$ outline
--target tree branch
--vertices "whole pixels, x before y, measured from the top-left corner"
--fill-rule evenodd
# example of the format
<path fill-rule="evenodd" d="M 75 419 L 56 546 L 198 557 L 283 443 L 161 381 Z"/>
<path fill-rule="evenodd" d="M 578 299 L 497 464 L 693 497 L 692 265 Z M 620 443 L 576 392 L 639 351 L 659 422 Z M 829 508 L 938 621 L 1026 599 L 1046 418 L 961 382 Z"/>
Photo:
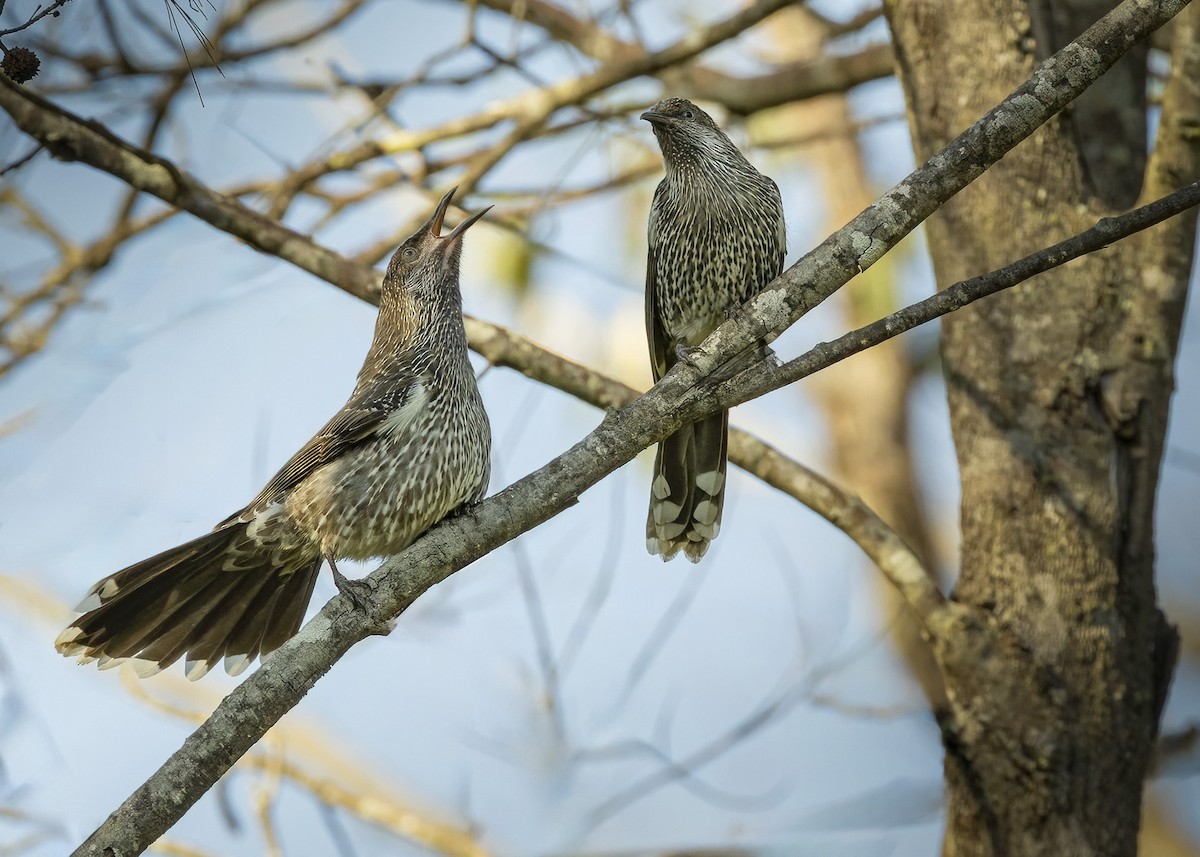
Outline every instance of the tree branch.
<path fill-rule="evenodd" d="M 799 501 L 849 536 L 919 613 L 929 615 L 944 599 L 920 559 L 878 515 L 858 498 L 748 432 L 735 427 L 729 431 L 729 457 L 732 462 L 755 477 Z M 556 388 L 600 408 L 618 409 L 636 400 L 638 391 L 584 366 L 544 350 L 525 339 L 500 328 L 490 327 L 471 332 L 472 347 L 493 365 L 517 369 L 531 379 Z M 479 323 L 468 322 L 469 331 Z"/>
<path fill-rule="evenodd" d="M 0 77 L 0 104 L 23 131 L 41 142 L 56 158 L 69 161 L 78 160 L 109 174 L 140 190 L 190 213 L 218 229 L 239 238 L 259 250 L 285 260 L 368 301 L 378 291 L 380 276 L 315 243 L 310 239 L 228 197 L 214 191 L 169 160 L 140 149 L 108 131 L 101 124 L 81 118 Z"/>
<path fill-rule="evenodd" d="M 39 5 L 25 22 L 10 28 L 0 29 L 0 38 L 22 31 L 48 16 L 57 16 L 60 9 L 70 0 L 54 0 L 45 7 Z M 1 10 L 4 3 L 0 3 Z"/>
<path fill-rule="evenodd" d="M 475 115 L 453 120 L 436 127 L 417 131 L 399 131 L 382 139 L 365 142 L 294 171 L 281 188 L 281 194 L 286 197 L 331 172 L 347 170 L 380 156 L 417 151 L 430 144 L 488 129 L 509 120 L 514 126 L 500 143 L 481 148 L 460 185 L 464 196 L 473 190 L 477 181 L 515 145 L 531 136 L 557 111 L 565 107 L 578 104 L 616 85 L 640 76 L 656 74 L 666 68 L 686 62 L 706 50 L 731 39 L 790 4 L 793 0 L 759 0 L 730 16 L 689 34 L 662 50 L 617 59 L 579 77 L 522 93 L 494 104 Z"/>
<path fill-rule="evenodd" d="M 842 92 L 866 82 L 890 76 L 893 72 L 894 55 L 890 44 L 875 44 L 849 55 L 828 55 L 781 65 L 761 75 L 735 76 L 698 63 L 664 69 L 661 75 L 668 86 L 682 94 L 719 103 L 734 113 L 746 115 L 771 107 L 834 92 Z M 482 0 L 482 5 L 512 17 L 517 21 L 525 20 L 537 26 L 556 39 L 570 44 L 585 55 L 604 62 L 625 61 L 644 52 L 641 47 L 618 38 L 596 24 L 580 19 L 557 5 L 539 0 Z"/>
<path fill-rule="evenodd" d="M 759 364 L 726 383 L 717 394 L 726 406 L 742 403 L 808 376 L 839 360 L 874 346 L 893 337 L 1085 255 L 1098 251 L 1117 241 L 1143 231 L 1200 204 L 1200 182 L 1194 182 L 1160 199 L 1122 215 L 1100 219 L 1094 227 L 997 270 L 953 285 L 922 301 L 904 308 L 878 321 L 818 346 L 778 368 Z"/>

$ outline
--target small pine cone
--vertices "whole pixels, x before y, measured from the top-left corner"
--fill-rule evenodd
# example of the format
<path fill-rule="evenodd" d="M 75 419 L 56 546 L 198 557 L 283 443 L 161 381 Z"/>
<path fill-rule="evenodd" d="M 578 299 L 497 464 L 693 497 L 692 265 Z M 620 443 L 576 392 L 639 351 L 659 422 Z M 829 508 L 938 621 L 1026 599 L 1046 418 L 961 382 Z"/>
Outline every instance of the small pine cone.
<path fill-rule="evenodd" d="M 24 83 L 30 81 L 38 74 L 40 67 L 40 61 L 37 55 L 30 49 L 18 46 L 6 51 L 0 65 L 0 69 L 13 81 L 17 83 Z"/>

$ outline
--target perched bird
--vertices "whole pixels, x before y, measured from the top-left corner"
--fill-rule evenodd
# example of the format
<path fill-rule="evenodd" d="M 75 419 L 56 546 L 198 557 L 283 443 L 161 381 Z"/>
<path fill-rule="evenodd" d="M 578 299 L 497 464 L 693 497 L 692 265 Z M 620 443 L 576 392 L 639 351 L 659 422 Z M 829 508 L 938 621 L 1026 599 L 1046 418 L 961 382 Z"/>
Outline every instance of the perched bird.
<path fill-rule="evenodd" d="M 132 658 L 140 675 L 152 675 L 186 654 L 186 677 L 198 680 L 222 657 L 228 674 L 237 675 L 256 657 L 276 649 L 299 630 L 323 558 L 328 561 L 341 590 L 347 591 L 334 559 L 365 559 L 398 553 L 445 515 L 483 498 L 490 474 L 490 426 L 467 354 L 459 281 L 462 236 L 488 209 L 469 217 L 447 235 L 440 234 L 453 189 L 443 197 L 430 219 L 395 251 L 385 275 L 374 337 L 349 400 L 245 508 L 226 519 L 208 534 L 130 566 L 96 583 L 78 609 L 84 612 L 55 641 L 58 652 L 107 667 Z"/>
<path fill-rule="evenodd" d="M 781 198 L 776 182 L 758 172 L 705 112 L 683 98 L 667 98 L 640 116 L 651 123 L 662 152 L 666 174 L 655 190 L 649 217 L 646 289 L 646 321 L 654 380 L 660 379 L 688 349 L 696 347 L 727 318 L 728 313 L 757 294 L 782 272 L 786 238 Z M 647 549 L 669 561 L 682 550 L 687 559 L 697 563 L 719 531 L 726 478 L 728 411 L 723 411 L 679 430 L 659 443 L 655 462 L 647 527 Z"/>

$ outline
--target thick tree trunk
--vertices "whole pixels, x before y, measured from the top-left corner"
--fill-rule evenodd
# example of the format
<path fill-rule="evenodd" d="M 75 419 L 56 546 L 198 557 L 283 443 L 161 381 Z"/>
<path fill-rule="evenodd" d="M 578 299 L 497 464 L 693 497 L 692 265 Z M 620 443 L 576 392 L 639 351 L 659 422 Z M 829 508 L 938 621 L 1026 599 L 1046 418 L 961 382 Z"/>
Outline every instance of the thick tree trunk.
<path fill-rule="evenodd" d="M 1155 493 L 1195 224 L 1194 216 L 1177 220 L 949 317 L 944 324 L 943 356 L 962 482 L 962 557 L 956 596 L 973 617 L 953 639 L 938 641 L 950 705 L 943 715 L 948 810 L 945 855 L 1134 855 L 1142 787 L 1172 666 L 1176 637 L 1155 604 L 1153 522 Z M 1138 122 L 1112 122 L 1106 158 L 1086 153 L 1080 139 L 1094 140 L 1096 122 L 1078 114 L 1103 107 L 1118 116 L 1146 110 L 1139 68 L 1126 67 L 1124 80 L 1048 124 L 929 220 L 928 237 L 940 286 L 986 272 L 1090 225 L 1105 211 L 1105 171 L 1146 163 Z M 891 0 L 888 10 L 919 160 L 937 150 L 1027 78 L 1039 58 L 1078 33 L 1056 31 L 1055 0 Z M 1155 196 L 1195 176 L 1195 145 L 1174 130 L 1168 110 L 1195 122 L 1195 93 L 1175 70 L 1170 88 L 1189 93 L 1166 105 L 1158 146 L 1147 168 L 1141 196 Z M 1193 9 L 1179 22 L 1176 59 L 1196 63 Z"/>

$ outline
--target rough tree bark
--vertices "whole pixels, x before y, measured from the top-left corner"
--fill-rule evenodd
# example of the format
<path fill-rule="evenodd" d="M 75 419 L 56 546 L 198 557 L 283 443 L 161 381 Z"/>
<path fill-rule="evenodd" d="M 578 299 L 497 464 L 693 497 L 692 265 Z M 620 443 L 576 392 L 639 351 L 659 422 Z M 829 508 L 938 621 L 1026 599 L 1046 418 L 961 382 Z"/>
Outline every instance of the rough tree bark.
<path fill-rule="evenodd" d="M 970 609 L 979 625 L 940 652 L 950 705 L 942 714 L 948 810 L 945 855 L 1136 854 L 1142 787 L 1176 653 L 1177 636 L 1156 605 L 1154 582 L 1154 501 L 1173 378 L 1173 365 L 1192 256 L 1196 216 L 1191 213 L 945 319 L 942 349 L 962 484 L 961 570 L 955 598 Z M 1079 114 L 1105 102 L 1114 115 L 1147 110 L 1143 86 L 1111 85 L 1048 123 L 928 220 L 928 238 L 940 286 L 1003 264 L 1107 211 L 1095 188 L 1125 184 L 1129 168 L 1147 163 L 1138 123 L 1108 123 L 1109 158 L 1085 154 Z M 890 0 L 888 10 L 918 160 L 939 149 L 1023 79 L 1047 50 L 1070 38 L 1055 3 L 1019 0 Z M 1171 77 L 1167 85 L 1158 142 L 1140 181 L 1142 199 L 1196 174 L 1197 72 L 1197 6 L 1177 20 Z M 1089 5 L 1093 21 L 1114 4 Z"/>

